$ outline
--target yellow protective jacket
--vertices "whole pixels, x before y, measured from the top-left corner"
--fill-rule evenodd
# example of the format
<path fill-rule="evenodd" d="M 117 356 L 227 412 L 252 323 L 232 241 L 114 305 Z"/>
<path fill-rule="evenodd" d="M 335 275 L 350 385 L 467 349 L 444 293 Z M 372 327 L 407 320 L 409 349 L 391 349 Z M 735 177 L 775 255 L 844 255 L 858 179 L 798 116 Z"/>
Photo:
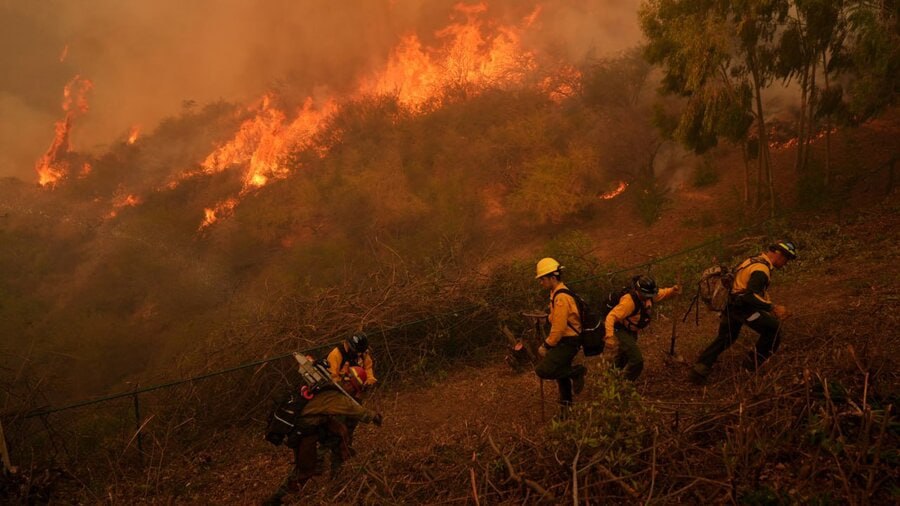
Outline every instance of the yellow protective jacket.
<path fill-rule="evenodd" d="M 733 300 L 739 304 L 742 308 L 749 309 L 767 311 L 771 310 L 773 305 L 767 292 L 770 282 L 771 272 L 774 267 L 767 256 L 763 254 L 756 257 L 752 257 L 745 260 L 737 267 L 736 273 L 731 292 L 733 296 Z"/>
<path fill-rule="evenodd" d="M 329 371 L 334 381 L 339 384 L 341 380 L 349 371 L 349 367 L 354 366 L 361 366 L 366 370 L 367 380 L 368 384 L 374 384 L 377 380 L 374 371 L 374 362 L 369 351 L 352 358 L 350 351 L 346 351 L 345 344 L 341 343 L 331 351 L 327 357 L 327 361 L 329 366 Z"/>
<path fill-rule="evenodd" d="M 638 325 L 641 318 L 641 312 L 637 310 L 633 297 L 630 293 L 626 293 L 620 299 L 618 303 L 608 314 L 605 320 L 605 325 L 606 339 L 613 339 L 615 328 L 617 324 L 628 331 L 635 332 L 639 330 Z M 674 287 L 660 289 L 657 295 L 651 299 L 644 300 L 644 312 L 648 314 L 651 309 L 654 302 L 659 302 L 668 298 L 674 293 Z"/>
<path fill-rule="evenodd" d="M 559 283 L 555 289 L 551 292 L 549 310 L 549 319 L 551 326 L 550 332 L 544 344 L 550 347 L 556 346 L 563 338 L 576 336 L 580 334 L 581 328 L 581 318 L 575 301 L 573 297 L 566 293 L 557 294 L 559 291 L 567 288 L 563 283 Z"/>

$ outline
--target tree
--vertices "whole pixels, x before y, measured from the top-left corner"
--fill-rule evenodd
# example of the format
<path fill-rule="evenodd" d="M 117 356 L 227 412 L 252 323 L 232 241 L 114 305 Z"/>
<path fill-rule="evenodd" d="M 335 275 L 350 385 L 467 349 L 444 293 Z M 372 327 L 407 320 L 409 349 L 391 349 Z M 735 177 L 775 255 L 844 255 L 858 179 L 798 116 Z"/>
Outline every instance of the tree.
<path fill-rule="evenodd" d="M 650 0 L 642 5 L 640 15 L 642 29 L 649 41 L 645 49 L 645 57 L 652 63 L 662 66 L 664 72 L 662 93 L 684 96 L 687 101 L 674 136 L 687 147 L 701 153 L 716 145 L 720 136 L 741 145 L 745 155 L 745 203 L 750 201 L 750 186 L 748 149 L 751 144 L 751 127 L 755 121 L 759 172 L 756 203 L 761 204 L 763 180 L 768 191 L 768 199 L 771 212 L 775 210 L 774 189 L 762 92 L 770 85 L 775 74 L 772 42 L 780 22 L 786 14 L 786 4 L 779 0 L 756 1 L 678 0 Z"/>

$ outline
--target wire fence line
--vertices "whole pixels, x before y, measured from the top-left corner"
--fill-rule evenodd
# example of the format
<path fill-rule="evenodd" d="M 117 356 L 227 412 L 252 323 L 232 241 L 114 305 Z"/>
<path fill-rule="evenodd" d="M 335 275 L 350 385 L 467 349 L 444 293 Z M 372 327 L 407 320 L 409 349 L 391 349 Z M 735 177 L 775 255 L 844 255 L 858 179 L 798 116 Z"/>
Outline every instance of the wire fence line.
<path fill-rule="evenodd" d="M 135 399 L 135 411 L 139 412 L 137 397 L 142 394 L 185 384 L 192 383 L 285 359 L 293 356 L 294 351 L 280 355 L 261 359 L 228 368 L 202 374 L 188 378 L 160 383 L 155 385 L 83 400 L 55 407 L 44 407 L 24 413 L 21 418 L 25 419 L 40 417 L 59 412 L 129 397 Z M 616 270 L 569 281 L 573 285 L 604 278 L 608 278 L 628 272 L 649 268 L 657 264 L 698 251 L 759 227 L 783 216 L 766 219 L 752 226 L 743 227 L 726 234 L 719 235 L 711 239 L 662 257 L 654 258 L 649 261 Z M 501 295 L 484 304 L 472 304 L 442 313 L 429 315 L 416 320 L 400 323 L 386 328 L 378 329 L 377 333 L 383 336 L 405 328 L 448 317 L 457 318 L 461 315 L 511 299 L 516 295 Z M 299 353 L 311 353 L 326 348 L 337 346 L 343 341 L 339 340 L 295 351 Z"/>
<path fill-rule="evenodd" d="M 37 448 L 49 444 L 53 462 L 62 453 L 71 461 L 82 461 L 87 453 L 111 450 L 116 432 L 120 435 L 124 450 L 112 450 L 113 458 L 118 464 L 130 447 L 138 451 L 129 454 L 143 465 L 147 458 L 154 463 L 158 457 L 160 432 L 147 427 L 153 419 L 156 426 L 164 419 L 170 419 L 168 430 L 188 431 L 178 438 L 190 441 L 193 434 L 202 432 L 215 424 L 214 419 L 198 416 L 196 403 L 191 404 L 191 398 L 197 399 L 197 384 L 211 378 L 229 378 L 242 371 L 260 367 L 253 375 L 254 379 L 264 365 L 291 358 L 294 353 L 311 354 L 319 350 L 331 348 L 342 343 L 341 339 L 193 376 L 56 406 L 43 406 L 35 409 L 4 414 L 18 425 L 24 438 L 17 442 L 31 445 L 32 462 Z M 402 335 L 388 335 L 429 322 L 437 322 L 436 335 L 473 332 L 490 322 L 474 322 L 478 315 L 492 308 L 497 309 L 521 296 L 521 290 L 512 290 L 453 309 L 425 315 L 419 318 L 390 326 L 369 328 L 370 334 L 379 336 L 391 361 L 397 367 L 389 347 L 391 342 L 402 339 Z M 232 422 L 256 419 L 262 414 L 261 408 L 272 396 L 278 382 L 272 374 L 280 375 L 283 380 L 292 369 L 278 366 L 265 376 L 247 383 L 234 390 L 233 379 L 206 385 L 201 388 L 213 395 L 231 395 L 233 400 L 230 415 L 224 415 Z M 651 270 L 655 265 L 693 253 L 762 227 L 774 220 L 786 217 L 781 215 L 730 231 L 689 247 L 634 265 L 585 276 L 567 281 L 571 286 L 601 279 L 611 280 L 617 275 L 645 269 Z M 152 392 L 167 391 L 188 384 L 191 392 L 179 402 L 172 394 L 144 399 Z M 89 413 L 68 416 L 50 423 L 50 415 L 91 406 Z M 28 422 L 38 424 L 38 434 L 29 428 Z M 440 337 L 431 344 L 448 345 Z M 143 417 L 142 408 L 153 415 Z M 465 327 L 467 322 L 476 324 L 474 328 Z M 148 448 L 144 438 L 150 438 Z M 110 406 L 111 412 L 100 405 Z"/>

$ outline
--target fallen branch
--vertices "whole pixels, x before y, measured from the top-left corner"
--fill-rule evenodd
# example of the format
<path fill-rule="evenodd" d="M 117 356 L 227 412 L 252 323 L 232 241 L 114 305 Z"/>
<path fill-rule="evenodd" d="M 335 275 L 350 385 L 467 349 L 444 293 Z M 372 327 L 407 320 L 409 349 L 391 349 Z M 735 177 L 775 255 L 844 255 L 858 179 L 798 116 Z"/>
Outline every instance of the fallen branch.
<path fill-rule="evenodd" d="M 510 477 L 514 480 L 540 494 L 542 498 L 547 497 L 551 500 L 555 500 L 555 496 L 550 492 L 536 482 L 525 477 L 517 472 L 506 455 L 502 453 L 493 440 L 490 434 L 487 434 L 488 440 L 491 447 L 497 455 L 501 457 L 505 464 Z"/>

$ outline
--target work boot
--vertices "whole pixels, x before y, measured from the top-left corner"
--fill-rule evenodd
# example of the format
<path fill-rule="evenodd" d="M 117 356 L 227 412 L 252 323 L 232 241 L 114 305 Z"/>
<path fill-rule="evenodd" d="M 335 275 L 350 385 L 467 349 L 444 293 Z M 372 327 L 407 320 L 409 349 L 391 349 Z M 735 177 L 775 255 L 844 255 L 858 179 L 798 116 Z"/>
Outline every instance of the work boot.
<path fill-rule="evenodd" d="M 575 395 L 579 394 L 583 391 L 585 384 L 585 379 L 587 368 L 581 365 L 577 374 L 573 378 L 573 390 Z"/>

